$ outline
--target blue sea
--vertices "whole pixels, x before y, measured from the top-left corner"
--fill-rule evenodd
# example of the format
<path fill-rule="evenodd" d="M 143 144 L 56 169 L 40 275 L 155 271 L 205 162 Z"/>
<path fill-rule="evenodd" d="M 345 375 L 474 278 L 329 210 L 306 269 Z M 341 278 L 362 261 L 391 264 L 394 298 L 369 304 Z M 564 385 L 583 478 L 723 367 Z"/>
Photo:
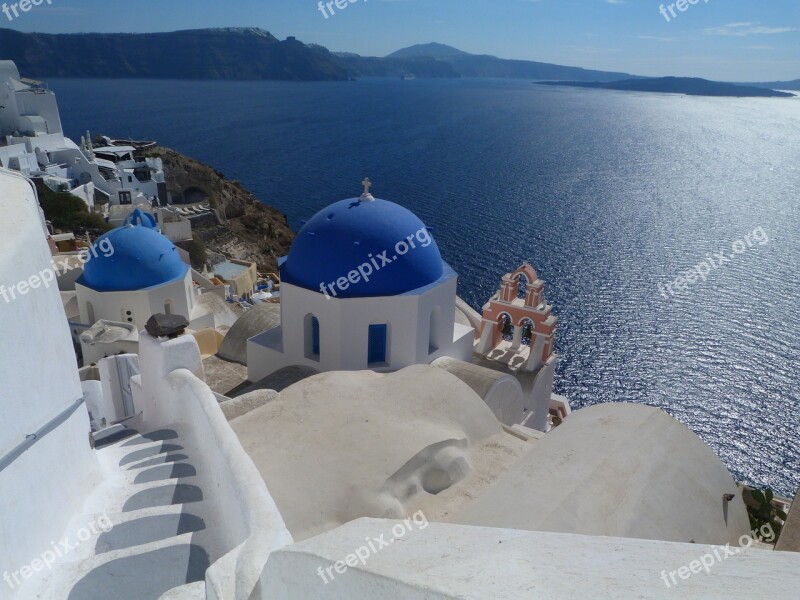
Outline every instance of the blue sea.
<path fill-rule="evenodd" d="M 482 80 L 374 80 L 334 83 L 52 80 L 49 85 L 57 92 L 67 134 L 78 140 L 86 129 L 119 138 L 154 139 L 217 168 L 287 214 L 293 227 L 331 202 L 360 194 L 362 178 L 371 177 L 374 195 L 406 205 L 430 226 L 445 258 L 460 274 L 460 294 L 477 309 L 493 294 L 501 276 L 527 259 L 536 267 L 559 319 L 557 392 L 568 397 L 574 409 L 602 402 L 637 402 L 661 407 L 695 431 L 720 455 L 738 480 L 772 488 L 792 497 L 800 484 L 800 139 L 800 99 L 708 98 L 538 86 L 526 81 Z M 704 280 L 674 282 L 679 275 L 710 258 L 715 264 Z"/>

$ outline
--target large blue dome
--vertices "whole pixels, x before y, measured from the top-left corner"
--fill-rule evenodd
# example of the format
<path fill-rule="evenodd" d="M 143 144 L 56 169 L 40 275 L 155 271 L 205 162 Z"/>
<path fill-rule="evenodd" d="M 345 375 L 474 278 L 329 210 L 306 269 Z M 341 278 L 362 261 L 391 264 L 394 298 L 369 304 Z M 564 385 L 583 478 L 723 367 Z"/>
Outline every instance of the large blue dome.
<path fill-rule="evenodd" d="M 182 279 L 190 268 L 181 259 L 176 247 L 167 238 L 156 231 L 147 227 L 127 225 L 113 230 L 97 239 L 91 250 L 82 275 L 77 282 L 96 291 L 105 292 L 132 291 L 145 289 Z"/>
<path fill-rule="evenodd" d="M 364 201 L 350 199 L 337 202 L 320 211 L 301 228 L 281 269 L 281 281 L 341 298 L 390 296 L 404 294 L 436 282 L 445 274 L 444 264 L 437 245 L 421 220 L 408 210 L 394 203 L 378 199 Z M 322 284 L 329 284 L 328 290 L 321 290 Z M 342 281 L 344 285 L 334 286 L 336 281 Z"/>

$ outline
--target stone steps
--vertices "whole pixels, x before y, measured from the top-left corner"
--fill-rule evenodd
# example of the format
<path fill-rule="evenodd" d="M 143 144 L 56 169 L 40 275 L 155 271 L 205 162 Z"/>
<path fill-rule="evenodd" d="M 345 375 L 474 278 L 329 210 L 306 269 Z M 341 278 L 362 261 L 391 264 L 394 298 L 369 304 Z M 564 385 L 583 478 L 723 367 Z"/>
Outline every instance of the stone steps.
<path fill-rule="evenodd" d="M 179 600 L 205 597 L 205 572 L 212 562 L 206 548 L 209 535 L 203 516 L 203 492 L 191 457 L 175 430 L 161 430 L 150 434 L 135 434 L 98 449 L 100 460 L 111 473 L 86 505 L 91 509 L 74 522 L 102 524 L 103 528 L 55 565 L 45 594 L 37 596 L 55 600 L 105 600 L 109 598 L 145 600 Z M 114 526 L 107 530 L 108 521 Z"/>

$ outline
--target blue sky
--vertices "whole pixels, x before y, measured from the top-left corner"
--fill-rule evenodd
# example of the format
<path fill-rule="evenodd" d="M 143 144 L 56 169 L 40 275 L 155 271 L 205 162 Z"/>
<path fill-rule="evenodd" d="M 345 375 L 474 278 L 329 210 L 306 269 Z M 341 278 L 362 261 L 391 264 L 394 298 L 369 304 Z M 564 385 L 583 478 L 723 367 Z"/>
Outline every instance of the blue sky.
<path fill-rule="evenodd" d="M 408 45 L 433 41 L 449 44 L 469 52 L 649 75 L 681 75 L 733 81 L 800 79 L 800 2 L 796 0 L 700 0 L 673 18 L 666 8 L 676 0 L 358 0 L 326 19 L 318 9 L 318 0 L 138 0 L 134 2 L 114 0 L 46 0 L 10 23 L 0 12 L 0 27 L 47 32 L 138 32 L 226 26 L 251 26 L 265 28 L 281 39 L 293 34 L 302 41 L 323 44 L 328 48 L 381 56 Z M 658 13 L 663 3 L 670 20 Z"/>

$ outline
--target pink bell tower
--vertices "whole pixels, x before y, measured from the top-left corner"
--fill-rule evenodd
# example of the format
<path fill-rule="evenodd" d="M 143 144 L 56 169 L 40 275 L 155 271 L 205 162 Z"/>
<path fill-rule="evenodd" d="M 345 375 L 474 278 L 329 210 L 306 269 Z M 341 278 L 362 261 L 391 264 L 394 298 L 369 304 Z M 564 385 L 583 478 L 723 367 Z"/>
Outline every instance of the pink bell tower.
<path fill-rule="evenodd" d="M 477 342 L 475 350 L 478 354 L 506 363 L 515 370 L 531 372 L 536 371 L 554 356 L 554 341 L 557 319 L 552 313 L 552 306 L 547 303 L 544 297 L 544 283 L 530 264 L 525 262 L 522 266 L 502 278 L 499 290 L 483 307 L 483 316 L 480 330 L 476 332 Z"/>

